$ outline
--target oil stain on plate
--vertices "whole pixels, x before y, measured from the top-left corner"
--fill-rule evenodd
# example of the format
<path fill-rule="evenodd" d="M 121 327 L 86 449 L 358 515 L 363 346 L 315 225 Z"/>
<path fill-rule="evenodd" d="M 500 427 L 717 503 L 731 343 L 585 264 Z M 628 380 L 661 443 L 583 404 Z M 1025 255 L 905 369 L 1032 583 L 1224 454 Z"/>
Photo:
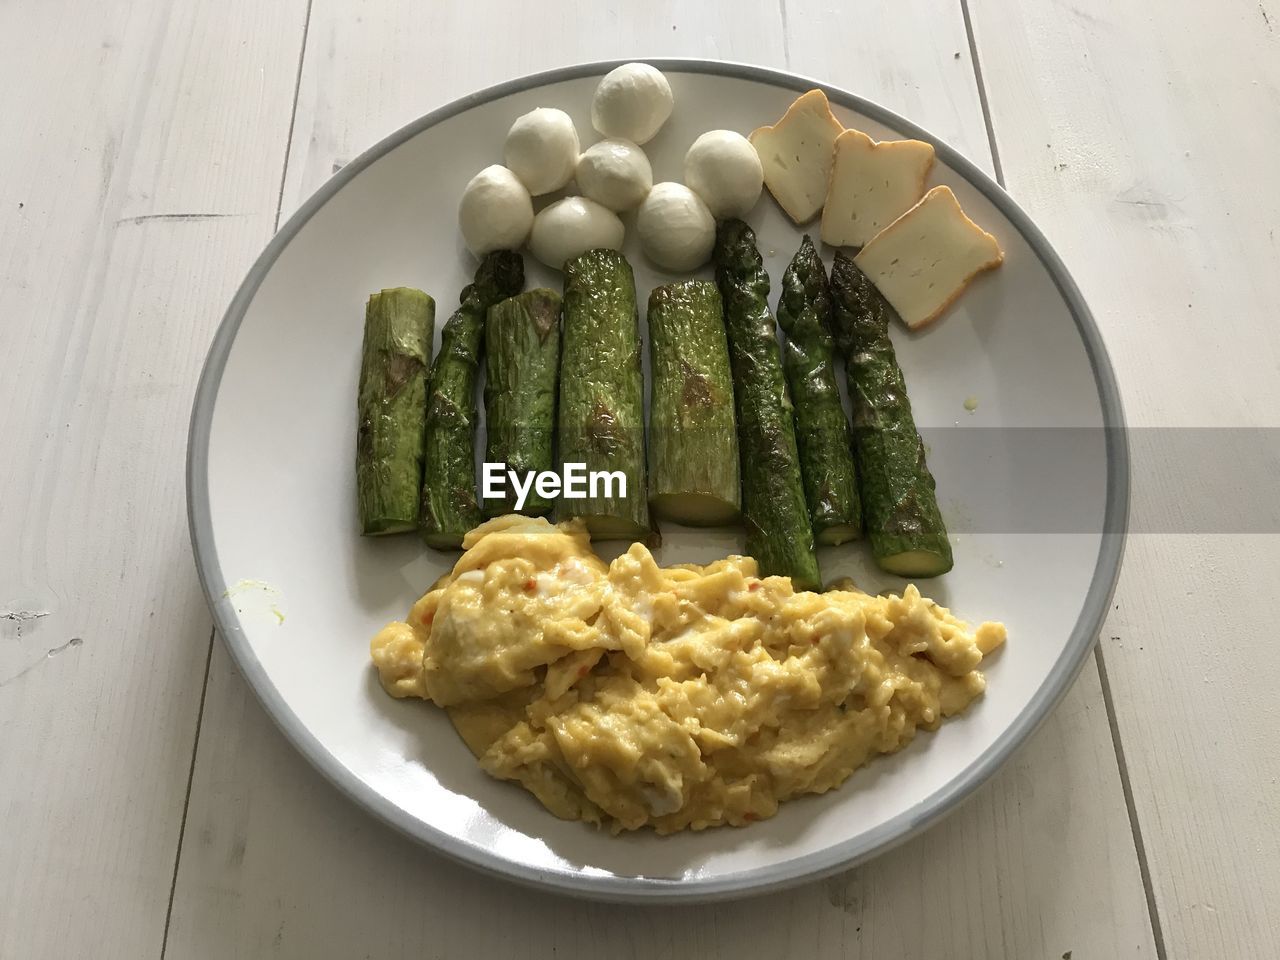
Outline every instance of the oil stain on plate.
<path fill-rule="evenodd" d="M 243 616 L 261 615 L 274 617 L 278 624 L 283 624 L 286 618 L 281 609 L 282 595 L 279 589 L 264 581 L 248 579 L 241 579 L 226 589 L 223 595 L 226 599 L 230 600 L 237 613 Z"/>

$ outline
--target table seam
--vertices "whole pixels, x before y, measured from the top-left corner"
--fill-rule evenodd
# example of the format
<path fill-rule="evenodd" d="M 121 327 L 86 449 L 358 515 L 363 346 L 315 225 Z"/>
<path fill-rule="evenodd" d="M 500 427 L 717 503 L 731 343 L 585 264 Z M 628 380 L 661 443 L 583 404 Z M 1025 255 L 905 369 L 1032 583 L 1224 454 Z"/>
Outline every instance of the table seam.
<path fill-rule="evenodd" d="M 1148 919 L 1152 932 L 1158 960 L 1167 960 L 1167 953 L 1146 850 L 1135 802 L 1101 642 L 1095 645 L 1094 658 L 1097 671 L 1116 764 L 1148 911 Z M 968 0 L 959 0 L 977 89 L 991 154 L 995 179 L 1002 187 L 1007 189 L 973 26 Z"/>
<path fill-rule="evenodd" d="M 211 628 L 207 651 L 191 757 L 184 800 L 161 944 L 160 960 L 165 960 L 183 848 L 207 695 L 211 666 L 213 646 L 216 641 L 216 628 Z M 292 147 L 302 75 L 306 52 L 313 0 L 307 0 L 294 84 L 289 123 L 286 135 L 281 177 L 273 223 L 273 234 L 278 230 L 282 212 L 284 193 Z"/>
<path fill-rule="evenodd" d="M 198 748 L 207 694 L 213 647 L 217 629 L 211 628 L 207 649 L 196 725 L 193 740 L 192 756 L 189 767 L 170 888 L 162 936 L 160 960 L 165 959 L 182 852 L 198 753 Z"/>

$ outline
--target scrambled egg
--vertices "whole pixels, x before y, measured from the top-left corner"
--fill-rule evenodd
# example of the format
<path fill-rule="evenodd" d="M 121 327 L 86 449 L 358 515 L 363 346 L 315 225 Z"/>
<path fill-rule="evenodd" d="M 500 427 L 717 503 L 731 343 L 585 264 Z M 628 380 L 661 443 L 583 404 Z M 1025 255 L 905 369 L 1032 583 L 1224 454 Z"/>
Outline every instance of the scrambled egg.
<path fill-rule="evenodd" d="M 520 783 L 557 816 L 606 826 L 615 832 L 650 826 L 662 834 L 723 824 L 741 825 L 774 815 L 783 799 L 835 788 L 873 755 L 897 750 L 965 707 L 985 690 L 979 662 L 1006 639 L 1002 623 L 983 623 L 974 631 L 909 585 L 902 596 L 872 596 L 853 590 L 795 593 L 786 577 L 758 578 L 754 559 L 734 556 L 710 565 L 660 568 L 644 545 L 636 544 L 608 566 L 593 554 L 583 527 L 512 516 L 490 521 L 468 534 L 457 566 L 413 606 L 407 622 L 391 622 L 371 641 L 372 658 L 391 696 L 427 698 L 443 708 L 486 772 Z"/>

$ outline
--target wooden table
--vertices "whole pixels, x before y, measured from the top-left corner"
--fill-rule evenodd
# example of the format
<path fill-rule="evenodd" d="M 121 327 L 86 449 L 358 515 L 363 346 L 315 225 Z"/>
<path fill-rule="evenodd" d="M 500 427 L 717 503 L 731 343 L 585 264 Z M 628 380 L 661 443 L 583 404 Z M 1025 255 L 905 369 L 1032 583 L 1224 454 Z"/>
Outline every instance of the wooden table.
<path fill-rule="evenodd" d="M 1145 525 L 1130 541 L 1120 586 L 1098 650 L 1066 701 L 1010 764 L 950 819 L 882 859 L 837 878 L 755 901 L 691 908 L 642 909 L 574 902 L 491 881 L 416 848 L 347 803 L 281 739 L 214 638 L 188 546 L 183 475 L 188 414 L 200 363 L 233 289 L 279 222 L 341 165 L 397 126 L 465 92 L 527 72 L 593 58 L 695 55 L 791 68 L 875 99 L 929 127 L 1001 180 L 1061 250 L 1103 327 L 1133 427 L 1275 427 L 1280 416 L 1280 188 L 1280 7 L 1275 0 L 898 0 L 677 0 L 519 3 L 491 0 L 12 0 L 0 5 L 0 785 L 0 958 L 469 957 L 1263 958 L 1280 956 L 1280 754 L 1275 623 L 1280 537 L 1199 530 L 1187 505 L 1206 497 L 1262 498 L 1257 486 L 1234 482 L 1230 462 L 1206 473 L 1136 444 L 1135 508 Z M 1275 529 L 1275 501 L 1253 503 Z"/>

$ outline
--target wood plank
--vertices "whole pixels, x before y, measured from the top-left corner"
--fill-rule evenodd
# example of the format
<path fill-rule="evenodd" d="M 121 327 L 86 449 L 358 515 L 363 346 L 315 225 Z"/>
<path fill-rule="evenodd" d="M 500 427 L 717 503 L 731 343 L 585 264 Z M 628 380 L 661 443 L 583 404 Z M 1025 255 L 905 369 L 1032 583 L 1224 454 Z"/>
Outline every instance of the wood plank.
<path fill-rule="evenodd" d="M 278 733 L 218 643 L 215 649 L 169 939 L 169 957 L 197 956 L 562 957 L 742 958 L 913 957 L 997 958 L 1154 956 L 1126 819 L 1105 812 L 1084 787 L 1102 788 L 1098 771 L 1114 764 L 1110 742 L 1095 734 L 1106 723 L 1092 669 L 1052 718 L 1000 773 L 945 823 L 859 870 L 767 898 L 689 908 L 643 908 L 589 903 L 536 892 L 488 878 L 435 856 L 364 814 L 325 782 Z"/>
<path fill-rule="evenodd" d="M 864 1 L 848 5 L 788 2 L 788 68 L 798 73 L 818 77 L 880 103 L 923 126 L 958 149 L 988 174 L 994 171 L 963 19 L 958 6 L 944 8 L 931 0 L 903 0 L 890 4 Z"/>
<path fill-rule="evenodd" d="M 1084 0 L 1063 4 L 1040 0 L 970 0 L 993 121 L 1009 189 L 1046 228 L 1080 283 L 1104 331 L 1135 432 L 1134 536 L 1129 544 L 1116 604 L 1103 636 L 1110 686 L 1168 957 L 1280 956 L 1280 848 L 1275 805 L 1280 764 L 1270 611 L 1280 573 L 1280 536 L 1228 536 L 1210 507 L 1227 496 L 1255 512 L 1259 531 L 1275 530 L 1274 475 L 1239 473 L 1243 465 L 1223 458 L 1224 432 L 1159 431 L 1141 428 L 1276 427 L 1280 420 L 1280 330 L 1273 321 L 1280 285 L 1276 264 L 1280 193 L 1274 187 L 1274 159 L 1280 148 L 1280 7 L 1251 0 L 1208 5 L 1179 0 L 1152 7 Z M 1274 461 L 1275 432 L 1256 435 Z"/>
<path fill-rule="evenodd" d="M 276 734 L 219 645 L 214 656 L 169 940 L 174 957 L 209 951 L 221 955 L 451 955 L 502 956 L 535 950 L 539 955 L 772 956 L 946 956 L 1002 957 L 1153 954 L 1146 908 L 1095 667 L 1091 663 L 1062 707 L 1012 763 L 945 824 L 865 868 L 770 899 L 768 912 L 752 901 L 688 910 L 591 905 L 540 895 L 486 879 L 433 857 L 361 814 L 322 781 Z M 341 165 L 385 133 L 455 96 L 524 72 L 576 61 L 634 54 L 722 56 L 784 67 L 829 79 L 904 112 L 938 131 L 988 169 L 991 161 L 960 8 L 941 18 L 922 0 L 900 5 L 862 4 L 838 14 L 812 4 L 668 3 L 630 14 L 593 5 L 569 16 L 558 9 L 502 7 L 504 30 L 488 36 L 483 58 L 441 39 L 466 36 L 499 8 L 492 0 L 457 9 L 392 0 L 354 10 L 333 0 L 315 0 L 285 196 L 285 209 L 295 206 Z"/>
<path fill-rule="evenodd" d="M 212 626 L 192 565 L 186 530 L 183 460 L 191 396 L 207 343 L 236 283 L 273 226 L 306 0 L 264 5 L 248 0 L 177 4 L 146 2 L 0 4 L 0 114 L 6 118 L 6 148 L 0 155 L 0 468 L 0 758 L 0 957 L 143 957 L 160 952 Z"/>
<path fill-rule="evenodd" d="M 286 212 L 293 210 L 338 168 L 389 133 L 441 105 L 473 91 L 512 78 L 568 64 L 631 56 L 648 49 L 656 56 L 697 56 L 781 65 L 786 55 L 776 0 L 688 4 L 675 0 L 646 3 L 643 10 L 616 9 L 610 4 L 533 4 L 514 7 L 503 0 L 470 0 L 466 3 L 420 4 L 407 0 L 381 0 L 358 9 L 329 0 L 315 0 L 300 90 L 290 164 L 284 194 Z"/>

